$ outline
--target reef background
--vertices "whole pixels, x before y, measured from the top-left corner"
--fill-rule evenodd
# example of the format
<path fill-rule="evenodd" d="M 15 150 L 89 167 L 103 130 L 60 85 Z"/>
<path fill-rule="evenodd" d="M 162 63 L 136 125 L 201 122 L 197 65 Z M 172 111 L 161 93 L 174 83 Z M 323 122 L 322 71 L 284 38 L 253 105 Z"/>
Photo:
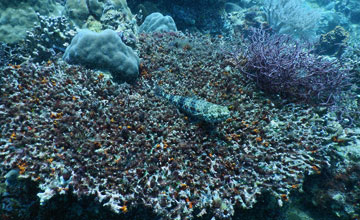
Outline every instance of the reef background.
<path fill-rule="evenodd" d="M 357 0 L 341 1 L 312 0 L 306 1 L 240 1 L 206 0 L 196 4 L 192 1 L 159 1 L 91 0 L 43 1 L 19 0 L 0 4 L 0 162 L 0 219 L 262 219 L 359 219 L 360 207 L 360 124 L 359 89 L 360 75 L 359 62 L 360 4 Z M 288 35 L 297 42 L 311 45 L 304 55 L 316 59 L 321 64 L 330 61 L 340 65 L 347 84 L 330 106 L 288 96 L 297 88 L 272 90 L 263 86 L 257 78 L 245 73 L 248 69 L 257 70 L 249 52 L 254 28 L 268 30 L 271 36 Z M 85 65 L 70 65 L 63 60 L 64 52 L 80 29 L 88 29 L 98 33 L 106 29 L 114 30 L 138 58 L 136 80 L 128 83 L 120 82 L 111 70 Z M 231 117 L 215 125 L 197 121 L 154 93 L 153 88 L 157 84 L 170 94 L 201 99 L 229 108 Z M 160 31 L 141 31 L 145 18 L 153 12 L 159 12 L 172 17 L 177 29 L 170 25 Z M 268 41 L 258 45 L 261 50 L 269 52 L 265 60 L 274 55 L 276 41 Z M 286 60 L 294 68 L 299 58 Z"/>

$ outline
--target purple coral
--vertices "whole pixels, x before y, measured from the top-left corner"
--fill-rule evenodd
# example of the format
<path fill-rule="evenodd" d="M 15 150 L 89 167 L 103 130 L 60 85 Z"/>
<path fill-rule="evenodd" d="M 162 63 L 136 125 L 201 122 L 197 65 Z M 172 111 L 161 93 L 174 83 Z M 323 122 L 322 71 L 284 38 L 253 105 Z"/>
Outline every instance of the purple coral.
<path fill-rule="evenodd" d="M 338 60 L 325 58 L 312 53 L 311 46 L 300 43 L 292 40 L 290 36 L 286 35 L 273 34 L 261 29 L 254 29 L 244 54 L 237 57 L 238 64 L 243 74 L 249 78 L 254 80 L 261 89 L 271 94 L 279 94 L 286 98 L 290 98 L 311 103 L 319 103 L 327 105 L 331 105 L 335 103 L 340 95 L 349 85 L 349 72 L 347 67 L 342 66 Z"/>

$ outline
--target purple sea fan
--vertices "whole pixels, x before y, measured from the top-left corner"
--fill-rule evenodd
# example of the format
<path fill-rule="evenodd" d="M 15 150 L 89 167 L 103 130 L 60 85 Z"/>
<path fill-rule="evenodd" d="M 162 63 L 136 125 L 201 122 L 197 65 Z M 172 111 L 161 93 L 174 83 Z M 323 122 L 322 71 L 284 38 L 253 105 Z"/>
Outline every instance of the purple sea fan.
<path fill-rule="evenodd" d="M 243 74 L 247 77 L 255 81 L 257 85 L 264 91 L 271 94 L 279 94 L 283 97 L 299 101 L 304 101 L 310 103 L 319 103 L 325 105 L 333 105 L 338 99 L 342 91 L 346 90 L 349 85 L 349 68 L 341 64 L 338 60 L 322 57 L 312 53 L 311 45 L 302 44 L 297 41 L 292 40 L 289 35 L 272 34 L 262 29 L 254 29 L 249 40 L 246 44 L 246 48 L 242 54 L 236 54 L 237 64 Z"/>

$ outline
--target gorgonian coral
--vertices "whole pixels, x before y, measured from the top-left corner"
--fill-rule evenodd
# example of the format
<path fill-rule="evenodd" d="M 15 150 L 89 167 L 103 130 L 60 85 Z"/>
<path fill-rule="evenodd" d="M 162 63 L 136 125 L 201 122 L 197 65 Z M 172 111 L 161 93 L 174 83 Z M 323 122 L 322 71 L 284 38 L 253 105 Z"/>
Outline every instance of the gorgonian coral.
<path fill-rule="evenodd" d="M 318 38 L 316 31 L 318 30 L 319 21 L 323 15 L 321 10 L 312 7 L 304 0 L 268 0 L 263 2 L 263 9 L 266 15 L 266 19 L 270 27 L 278 33 L 283 34 L 289 34 L 296 38 L 305 39 L 309 41 L 315 42 Z"/>
<path fill-rule="evenodd" d="M 349 80 L 349 68 L 340 63 L 338 59 L 332 59 L 316 55 L 312 51 L 311 46 L 292 40 L 290 36 L 286 35 L 272 34 L 261 29 L 254 29 L 251 35 L 244 51 L 241 55 L 236 54 L 237 63 L 243 74 L 249 78 L 254 80 L 259 87 L 266 92 L 272 94 L 279 94 L 283 97 L 311 103 L 319 103 L 325 105 L 331 105 L 338 101 L 342 92 L 350 85 Z"/>

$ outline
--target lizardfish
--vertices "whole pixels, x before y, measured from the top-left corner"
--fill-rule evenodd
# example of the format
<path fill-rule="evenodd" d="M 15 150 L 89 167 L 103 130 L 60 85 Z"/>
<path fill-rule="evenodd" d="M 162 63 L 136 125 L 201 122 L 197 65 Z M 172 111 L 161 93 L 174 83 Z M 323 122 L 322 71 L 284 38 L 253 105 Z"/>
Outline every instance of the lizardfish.
<path fill-rule="evenodd" d="M 159 86 L 155 86 L 154 91 L 156 95 L 163 97 L 176 106 L 191 117 L 197 120 L 203 121 L 207 123 L 214 124 L 225 120 L 230 117 L 230 112 L 227 107 L 219 105 L 200 99 L 168 94 Z"/>

